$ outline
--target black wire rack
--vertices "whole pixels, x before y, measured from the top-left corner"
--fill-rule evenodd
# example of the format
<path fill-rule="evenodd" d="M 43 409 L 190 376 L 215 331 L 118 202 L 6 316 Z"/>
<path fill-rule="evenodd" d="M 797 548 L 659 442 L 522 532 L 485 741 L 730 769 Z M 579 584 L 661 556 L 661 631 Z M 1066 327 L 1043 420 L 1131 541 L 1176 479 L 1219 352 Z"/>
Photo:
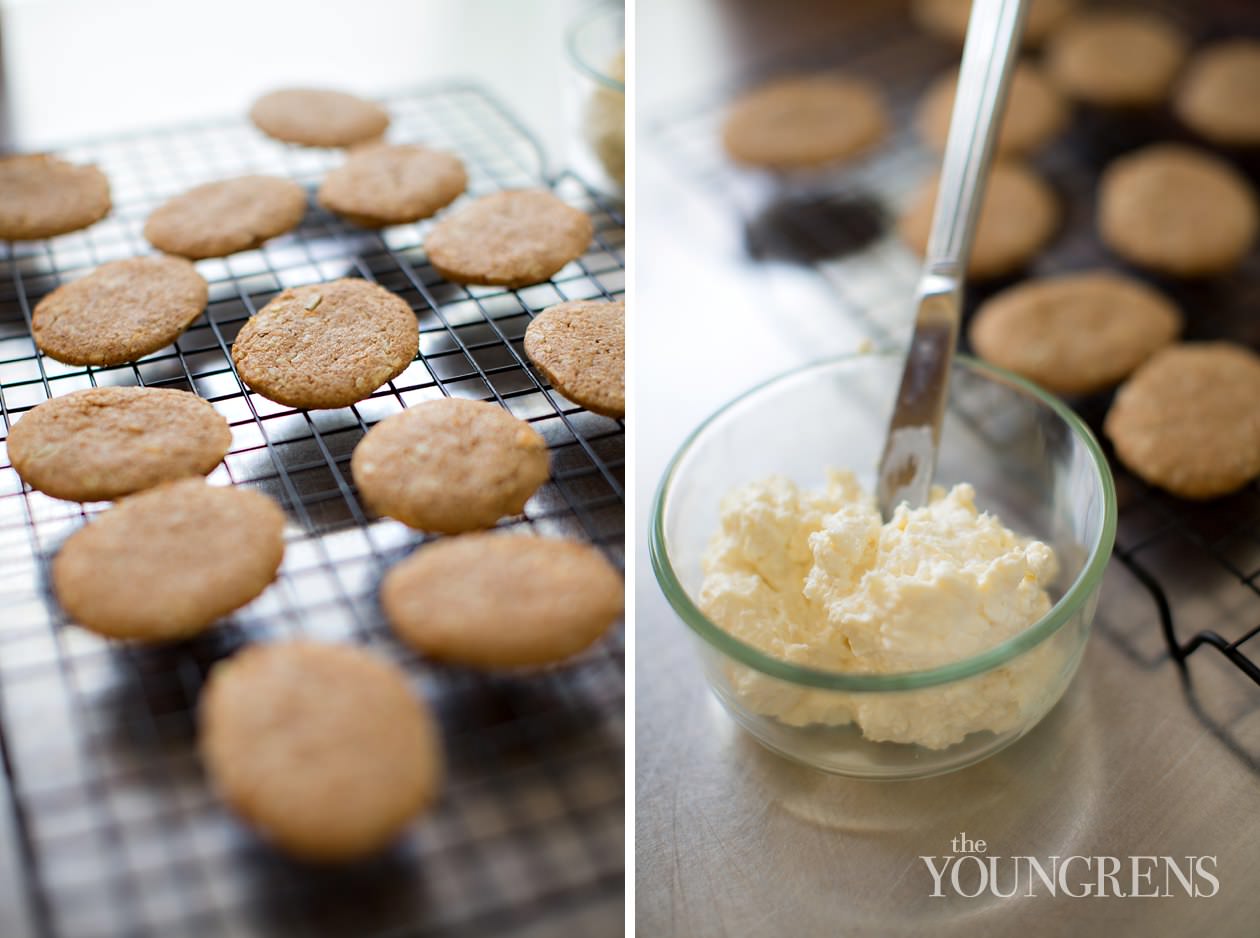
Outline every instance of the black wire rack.
<path fill-rule="evenodd" d="M 46 241 L 0 245 L 0 739 L 30 910 L 36 933 L 45 936 L 389 936 L 476 933 L 614 933 L 623 921 L 624 640 L 621 629 L 568 666 L 532 675 L 486 676 L 419 660 L 392 640 L 375 600 L 380 577 L 422 538 L 398 523 L 370 518 L 357 498 L 348 468 L 352 449 L 371 424 L 412 404 L 444 395 L 494 401 L 537 428 L 551 449 L 552 478 L 509 525 L 591 541 L 620 566 L 624 560 L 624 424 L 576 408 L 530 368 L 522 349 L 524 331 L 537 311 L 562 300 L 621 296 L 625 290 L 623 209 L 571 176 L 548 177 L 537 142 L 499 104 L 474 86 L 441 86 L 389 98 L 392 140 L 425 142 L 457 152 L 469 168 L 469 197 L 500 189 L 545 185 L 592 217 L 593 246 L 546 283 L 515 291 L 448 284 L 428 265 L 423 248 L 427 222 L 367 232 L 311 204 L 300 228 L 257 249 L 197 265 L 210 284 L 209 308 L 175 344 L 124 367 L 65 366 L 38 354 L 29 332 L 31 308 L 50 290 L 104 262 L 150 251 L 140 233 L 148 212 L 170 196 L 205 181 L 251 172 L 282 174 L 312 190 L 340 154 L 277 145 L 242 121 L 210 123 L 93 141 L 59 151 L 68 160 L 98 164 L 110 177 L 115 206 L 110 216 L 87 230 Z M 64 538 L 105 505 L 59 501 L 24 488 L 4 453 L 4 435 L 24 411 L 53 396 L 104 384 L 189 389 L 212 403 L 232 426 L 232 449 L 210 481 L 258 488 L 280 501 L 288 516 L 286 556 L 278 579 L 260 598 L 195 641 L 158 649 L 107 642 L 68 624 L 45 588 L 48 560 Z M 208 790 L 195 750 L 195 704 L 208 667 L 244 643 L 296 634 L 369 646 L 404 666 L 440 718 L 448 754 L 448 782 L 439 806 L 386 855 L 343 870 L 311 869 L 278 856 L 227 814 Z M 420 355 L 404 373 L 354 408 L 305 412 L 275 404 L 243 388 L 231 365 L 229 347 L 242 324 L 281 289 L 343 276 L 371 279 L 407 299 L 419 318 Z"/>
<path fill-rule="evenodd" d="M 868 160 L 825 178 L 774 180 L 734 167 L 721 149 L 720 126 L 725 107 L 740 89 L 732 86 L 648 128 L 657 150 L 717 211 L 739 214 L 749 261 L 803 264 L 825 279 L 836 296 L 837 315 L 857 323 L 876 343 L 903 344 L 910 331 L 909 301 L 919 272 L 919 259 L 894 235 L 894 221 L 920 183 L 936 169 L 938 158 L 919 142 L 913 130 L 915 105 L 934 78 L 957 62 L 958 50 L 915 29 L 894 4 L 869 15 L 856 16 L 838 33 L 752 66 L 741 85 L 749 87 L 777 74 L 837 68 L 868 78 L 885 94 L 894 130 L 889 141 Z M 1111 394 L 1072 401 L 1105 445 L 1116 477 L 1120 514 L 1115 556 L 1148 594 L 1151 616 L 1129 606 L 1123 620 L 1108 623 L 1109 635 L 1139 664 L 1152 669 L 1171 658 L 1184 671 L 1187 659 L 1201 648 L 1210 647 L 1260 685 L 1260 482 L 1226 498 L 1200 504 L 1178 499 L 1143 483 L 1116 461 L 1100 430 Z M 1121 153 L 1158 140 L 1177 139 L 1203 146 L 1166 113 L 1115 115 L 1077 108 L 1070 130 L 1032 161 L 1059 193 L 1066 217 L 1055 240 L 1024 273 L 1034 275 L 1101 266 L 1124 268 L 1098 241 L 1093 221 L 1094 191 L 1101 167 Z M 1185 339 L 1227 338 L 1260 349 L 1260 253 L 1253 251 L 1236 273 L 1201 283 L 1162 281 L 1129 269 L 1172 296 L 1186 313 Z M 1187 8 L 1166 4 L 1163 11 L 1199 42 L 1243 34 L 1260 35 L 1260 10 L 1229 0 Z M 969 287 L 964 326 L 979 304 L 1013 280 Z M 1252 154 L 1224 153 L 1259 185 L 1260 163 Z"/>

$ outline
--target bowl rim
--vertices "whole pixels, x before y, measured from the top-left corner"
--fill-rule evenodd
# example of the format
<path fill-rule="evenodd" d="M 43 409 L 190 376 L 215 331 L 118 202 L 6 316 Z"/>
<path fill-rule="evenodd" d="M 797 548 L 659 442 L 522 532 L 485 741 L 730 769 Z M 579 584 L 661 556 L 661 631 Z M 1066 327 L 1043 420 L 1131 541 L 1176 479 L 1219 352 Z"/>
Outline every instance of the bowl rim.
<path fill-rule="evenodd" d="M 658 485 L 652 505 L 648 546 L 651 565 L 667 600 L 686 625 L 709 644 L 743 664 L 768 675 L 793 684 L 828 690 L 859 692 L 900 691 L 924 688 L 958 681 L 1001 666 L 1050 637 L 1066 624 L 1096 591 L 1111 556 L 1116 533 L 1117 509 L 1114 479 L 1102 449 L 1088 425 L 1062 401 L 1021 376 L 964 354 L 955 355 L 955 366 L 962 365 L 983 376 L 1011 384 L 1052 410 L 1068 425 L 1093 459 L 1103 497 L 1103 520 L 1088 559 L 1072 584 L 1044 616 L 1012 637 L 973 656 L 929 669 L 881 674 L 860 674 L 822 670 L 793 664 L 771 656 L 733 636 L 706 617 L 692 601 L 677 576 L 670 561 L 664 528 L 665 512 L 672 484 L 682 461 L 705 430 L 734 407 L 774 385 L 809 372 L 876 357 L 890 357 L 905 354 L 895 349 L 828 357 L 782 372 L 744 391 L 715 410 L 688 435 L 671 460 Z"/>
<path fill-rule="evenodd" d="M 579 34 L 588 26 L 606 17 L 610 19 L 619 13 L 622 24 L 624 44 L 624 22 L 625 14 L 624 5 L 610 2 L 605 2 L 589 7 L 570 23 L 565 35 L 565 48 L 571 63 L 590 78 L 608 89 L 625 95 L 625 82 L 617 80 L 589 62 L 578 49 Z"/>

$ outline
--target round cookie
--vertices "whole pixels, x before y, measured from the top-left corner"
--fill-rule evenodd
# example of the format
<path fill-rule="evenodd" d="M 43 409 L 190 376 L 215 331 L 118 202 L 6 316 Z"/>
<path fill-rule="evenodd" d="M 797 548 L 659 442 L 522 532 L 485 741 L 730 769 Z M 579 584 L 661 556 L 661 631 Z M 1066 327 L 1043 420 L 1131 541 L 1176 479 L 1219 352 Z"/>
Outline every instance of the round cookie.
<path fill-rule="evenodd" d="M 122 500 L 68 538 L 52 562 L 52 586 L 57 599 L 72 621 L 105 637 L 155 642 L 190 637 L 258 596 L 275 577 L 284 554 L 284 513 L 271 499 L 253 490 L 210 486 L 198 477 L 165 483 Z"/>
<path fill-rule="evenodd" d="M 78 365 L 115 365 L 134 361 L 173 343 L 206 308 L 209 287 L 190 262 L 178 257 L 158 255 L 117 260 L 103 265 L 86 276 L 58 288 L 38 302 L 32 314 L 32 335 L 41 351 L 60 362 Z"/>
<path fill-rule="evenodd" d="M 468 204 L 437 222 L 423 243 L 431 264 L 443 277 L 454 282 L 515 288 L 545 281 L 570 262 L 582 256 L 593 236 L 593 226 L 588 216 L 544 190 L 521 190 L 492 193 Z"/>
<path fill-rule="evenodd" d="M 971 0 L 913 0 L 911 7 L 911 16 L 920 27 L 939 36 L 962 43 L 966 35 L 971 7 Z M 1041 43 L 1076 5 L 1076 0 L 1031 0 L 1026 14 L 1022 39 L 1023 46 L 1035 46 Z"/>
<path fill-rule="evenodd" d="M 1260 221 L 1256 195 L 1248 181 L 1229 164 L 1207 152 L 1179 144 L 1156 144 L 1133 152 L 1113 161 L 1104 171 L 1099 182 L 1098 223 L 1102 239 L 1113 250 L 1131 262 L 1147 268 L 1179 276 L 1203 276 L 1229 271 L 1243 259 L 1255 241 Z"/>
<path fill-rule="evenodd" d="M 1138 280 L 1109 271 L 1101 270 L 1032 279 L 1007 289 L 982 304 L 969 325 L 969 338 L 979 356 L 1032 380 L 1055 393 L 1076 395 L 1097 392 L 1118 383 L 1160 348 L 1176 340 L 1183 322 L 1176 306 L 1157 291 Z"/>
<path fill-rule="evenodd" d="M 1004 156 L 1027 154 L 1047 144 L 1065 127 L 1069 114 L 1069 108 L 1061 95 L 1036 66 L 1022 61 L 1014 70 L 995 151 Z M 916 114 L 916 127 L 924 142 L 937 151 L 943 151 L 947 140 L 958 77 L 955 69 L 938 79 L 924 95 Z"/>
<path fill-rule="evenodd" d="M 811 169 L 849 159 L 870 151 L 886 136 L 889 122 L 883 102 L 876 89 L 864 81 L 832 73 L 778 78 L 741 95 L 731 107 L 722 129 L 723 146 L 734 161 L 750 166 L 779 171 Z"/>
<path fill-rule="evenodd" d="M 380 286 L 361 279 L 347 278 L 320 284 L 288 289 L 276 296 L 242 327 L 232 345 L 232 360 L 243 383 L 274 402 L 298 408 L 337 408 L 355 404 L 404 371 L 417 354 L 419 338 L 416 318 L 404 300 Z"/>
<path fill-rule="evenodd" d="M 268 93 L 256 100 L 250 111 L 251 121 L 265 134 L 284 142 L 317 147 L 346 147 L 379 139 L 390 124 L 389 114 L 376 104 L 343 92 L 321 89 L 284 89 Z"/>
<path fill-rule="evenodd" d="M 525 334 L 524 349 L 528 357 L 554 387 L 571 400 L 593 412 L 620 419 L 625 416 L 625 301 L 606 302 L 570 301 L 546 309 L 529 324 Z"/>
<path fill-rule="evenodd" d="M 321 862 L 346 861 L 372 854 L 391 843 L 414 817 L 437 799 L 444 773 L 440 732 L 427 707 L 411 691 L 399 667 L 369 652 L 349 646 L 296 640 L 249 646 L 211 670 L 199 704 L 199 750 L 214 789 L 234 811 L 272 843 L 297 858 Z"/>
<path fill-rule="evenodd" d="M 271 238 L 292 230 L 301 222 L 306 206 L 305 191 L 296 183 L 278 176 L 250 175 L 201 185 L 171 199 L 151 213 L 144 227 L 144 237 L 159 250 L 193 259 L 220 257 L 257 247 Z"/>
<path fill-rule="evenodd" d="M 1200 135 L 1217 144 L 1227 146 L 1260 146 L 1260 64 L 1260 39 L 1236 38 L 1206 47 L 1191 59 L 1174 97 L 1174 109 L 1180 120 Z"/>
<path fill-rule="evenodd" d="M 561 661 L 589 647 L 614 624 L 622 612 L 624 586 L 620 575 L 596 548 L 579 542 L 530 536 L 480 533 L 447 538 L 422 547 L 390 570 L 381 586 L 381 600 L 386 616 L 401 640 L 426 656 L 463 665 L 488 669 L 539 666 Z"/>
<path fill-rule="evenodd" d="M 1160 14 L 1135 9 L 1127 11 L 1101 11 L 1075 16 L 1051 37 L 1046 50 L 1046 68 L 1049 75 L 1065 93 L 1079 100 L 1105 107 L 1129 107 L 1157 105 L 1163 101 L 1187 54 L 1188 40 Z"/>
<path fill-rule="evenodd" d="M 170 389 L 130 387 L 95 387 L 48 400 L 28 412 L 12 427 L 7 442 L 9 460 L 24 482 L 52 497 L 81 501 L 111 500 L 173 479 L 210 473 L 229 451 L 232 435 L 228 423 L 209 403 L 188 392 Z"/>
<path fill-rule="evenodd" d="M 447 398 L 424 402 L 391 416 L 374 426 L 354 449 L 351 462 L 352 475 L 363 501 L 376 513 L 395 518 L 415 528 L 444 533 L 456 533 L 490 527 L 504 516 L 520 514 L 529 498 L 549 476 L 549 459 L 545 441 L 533 428 L 493 403 Z"/>
<path fill-rule="evenodd" d="M 979 279 L 995 278 L 1012 273 L 1030 261 L 1055 233 L 1059 219 L 1059 206 L 1053 190 L 1035 173 L 1021 164 L 1006 161 L 995 164 L 990 170 L 967 270 L 968 277 Z M 939 182 L 933 180 L 926 184 L 913 198 L 899 222 L 898 230 L 902 238 L 921 255 L 926 251 Z"/>
<path fill-rule="evenodd" d="M 26 240 L 46 238 L 85 228 L 107 215 L 112 205 L 108 179 L 93 165 L 75 165 L 49 155 L 22 155 L 0 158 L 0 240 Z"/>
<path fill-rule="evenodd" d="M 466 188 L 467 176 L 462 162 L 452 154 L 416 145 L 382 146 L 368 147 L 355 153 L 341 166 L 329 172 L 319 190 L 318 199 L 321 205 L 359 225 L 373 227 L 410 222 L 429 217 L 458 197 Z"/>
<path fill-rule="evenodd" d="M 1103 427 L 1121 461 L 1133 472 L 1150 483 L 1186 498 L 1207 499 L 1234 492 L 1260 474 L 1260 414 L 1255 407 L 1260 395 L 1260 356 L 1244 347 L 1225 342 L 1179 344 L 1157 352 L 1119 389 Z"/>

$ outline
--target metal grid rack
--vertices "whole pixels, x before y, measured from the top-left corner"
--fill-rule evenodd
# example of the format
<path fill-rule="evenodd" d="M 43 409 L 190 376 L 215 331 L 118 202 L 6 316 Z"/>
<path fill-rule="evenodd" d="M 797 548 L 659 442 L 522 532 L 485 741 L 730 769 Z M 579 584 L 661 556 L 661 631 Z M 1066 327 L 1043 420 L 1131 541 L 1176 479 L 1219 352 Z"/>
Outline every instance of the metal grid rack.
<path fill-rule="evenodd" d="M 140 233 L 147 214 L 169 196 L 205 181 L 248 172 L 279 173 L 312 189 L 340 154 L 280 146 L 240 120 L 142 133 L 65 148 L 66 159 L 98 164 L 110 177 L 115 205 L 110 217 L 84 231 L 41 242 L 0 244 L 0 742 L 24 871 L 23 887 L 37 934 L 49 936 L 385 936 L 479 933 L 612 932 L 623 920 L 624 641 L 621 629 L 571 665 L 537 674 L 486 676 L 419 660 L 392 640 L 375 601 L 379 578 L 422 538 L 394 521 L 371 519 L 359 504 L 349 473 L 350 453 L 369 425 L 406 406 L 442 395 L 494 400 L 541 432 L 551 448 L 552 477 L 511 525 L 587 539 L 623 564 L 624 424 L 576 408 L 528 367 L 522 337 L 533 315 L 559 300 L 618 296 L 625 289 L 623 210 L 569 175 L 548 179 L 537 143 L 501 106 L 475 87 L 443 86 L 389 98 L 392 140 L 421 141 L 457 152 L 468 166 L 470 197 L 498 189 L 545 185 L 592 217 L 596 239 L 585 255 L 544 284 L 514 291 L 447 284 L 427 263 L 422 244 L 428 222 L 367 232 L 311 204 L 300 228 L 255 250 L 197 264 L 210 284 L 209 308 L 175 344 L 126 367 L 86 368 L 62 365 L 37 353 L 29 329 L 31 307 L 56 285 L 108 261 L 149 251 Z M 148 385 L 193 390 L 231 421 L 233 447 L 210 481 L 253 486 L 277 498 L 288 514 L 286 557 L 278 580 L 260 598 L 193 642 L 154 648 L 109 643 L 67 623 L 46 589 L 46 566 L 61 540 L 105 506 L 58 501 L 22 487 L 2 448 L 7 429 L 23 412 L 50 397 L 93 385 Z M 364 644 L 401 663 L 440 718 L 448 754 L 448 782 L 440 806 L 387 855 L 344 870 L 312 869 L 280 858 L 230 817 L 208 791 L 195 751 L 195 704 L 207 668 L 242 644 L 293 634 Z M 374 280 L 408 300 L 420 321 L 420 354 L 406 372 L 354 408 L 296 412 L 245 390 L 231 366 L 230 343 L 246 319 L 283 288 L 348 275 Z"/>
<path fill-rule="evenodd" d="M 957 50 L 912 28 L 901 9 L 891 6 L 863 19 L 856 14 L 843 32 L 752 69 L 742 84 L 749 87 L 776 74 L 838 68 L 873 80 L 887 98 L 894 133 L 870 159 L 825 178 L 774 180 L 735 168 L 720 149 L 720 125 L 724 107 L 739 89 L 725 88 L 699 104 L 659 122 L 650 131 L 659 151 L 715 211 L 739 213 L 750 262 L 772 260 L 804 264 L 825 279 L 835 294 L 839 314 L 860 324 L 872 340 L 903 344 L 909 333 L 908 302 L 918 275 L 919 259 L 896 238 L 893 222 L 919 183 L 935 170 L 937 158 L 918 141 L 913 130 L 915 105 L 932 80 L 958 60 Z M 1202 504 L 1180 500 L 1143 483 L 1117 463 L 1100 429 L 1112 395 L 1102 394 L 1072 402 L 1105 444 L 1116 477 L 1121 514 L 1115 555 L 1148 601 L 1126 606 L 1123 619 L 1101 626 L 1139 665 L 1151 670 L 1171 658 L 1185 671 L 1186 660 L 1200 648 L 1211 647 L 1260 685 L 1260 481 L 1233 496 Z M 1078 108 L 1069 131 L 1032 161 L 1059 193 L 1066 217 L 1056 238 L 1026 272 L 1030 275 L 1123 264 L 1098 241 L 1093 222 L 1094 189 L 1100 169 L 1117 154 L 1160 139 L 1182 139 L 1204 147 L 1166 114 L 1116 116 Z M 1156 281 L 1186 312 L 1185 339 L 1227 338 L 1260 348 L 1260 253 L 1254 251 L 1236 273 L 1201 283 Z M 1192 10 L 1165 4 L 1164 12 L 1200 41 L 1260 31 L 1258 11 L 1228 0 Z M 969 286 L 963 329 L 979 303 L 1014 281 Z M 1254 710 L 1254 698 L 1226 717 L 1207 720 L 1228 743 L 1231 724 Z M 1252 156 L 1225 153 L 1260 186 L 1260 164 Z"/>

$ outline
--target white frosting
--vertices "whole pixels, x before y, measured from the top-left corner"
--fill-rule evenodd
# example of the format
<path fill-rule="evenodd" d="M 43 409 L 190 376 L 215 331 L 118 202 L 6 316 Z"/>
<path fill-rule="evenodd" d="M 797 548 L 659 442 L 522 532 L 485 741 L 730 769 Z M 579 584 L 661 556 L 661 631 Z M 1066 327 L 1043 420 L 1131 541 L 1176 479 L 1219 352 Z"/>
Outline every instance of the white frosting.
<path fill-rule="evenodd" d="M 1016 536 L 994 516 L 977 511 L 971 485 L 933 490 L 929 505 L 913 510 L 902 505 L 885 525 L 876 505 L 851 474 L 832 471 L 822 491 L 802 490 L 785 477 L 776 476 L 732 491 L 722 503 L 721 526 L 705 556 L 700 605 L 707 616 L 731 634 L 779 659 L 824 670 L 879 674 L 927 669 L 967 658 L 1019 633 L 1046 613 L 1052 604 L 1046 589 L 1058 570 L 1054 553 L 1046 544 Z M 1004 666 L 965 681 L 914 692 L 849 694 L 797 687 L 734 663 L 726 670 L 735 690 L 749 708 L 793 725 L 855 723 L 865 737 L 944 748 L 981 729 L 1000 733 L 1018 725 L 1041 701 L 1063 659 L 1045 644 Z"/>

